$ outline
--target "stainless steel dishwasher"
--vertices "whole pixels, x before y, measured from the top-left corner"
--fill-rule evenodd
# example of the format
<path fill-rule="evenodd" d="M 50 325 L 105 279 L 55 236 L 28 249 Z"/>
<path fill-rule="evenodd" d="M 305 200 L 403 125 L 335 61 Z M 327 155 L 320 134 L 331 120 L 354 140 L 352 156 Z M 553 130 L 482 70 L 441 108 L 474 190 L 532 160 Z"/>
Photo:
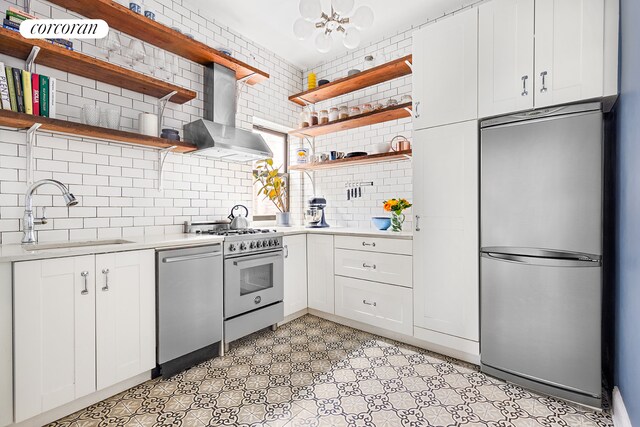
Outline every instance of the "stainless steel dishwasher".
<path fill-rule="evenodd" d="M 157 365 L 155 376 L 161 375 L 166 378 L 217 355 L 223 334 L 223 265 L 221 244 L 204 246 L 156 251 L 157 285 Z"/>

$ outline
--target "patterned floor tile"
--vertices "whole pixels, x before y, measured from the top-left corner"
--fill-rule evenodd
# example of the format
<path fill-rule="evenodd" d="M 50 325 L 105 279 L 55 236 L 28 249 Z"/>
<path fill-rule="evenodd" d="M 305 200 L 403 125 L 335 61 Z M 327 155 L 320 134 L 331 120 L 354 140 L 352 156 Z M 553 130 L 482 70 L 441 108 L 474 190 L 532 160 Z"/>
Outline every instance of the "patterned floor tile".
<path fill-rule="evenodd" d="M 476 366 L 307 315 L 289 323 L 275 331 L 265 330 L 234 342 L 226 356 L 210 360 L 168 380 L 154 379 L 51 424 L 56 427 L 151 426 L 193 427 L 210 426 L 284 427 L 311 426 L 334 427 L 466 426 L 499 427 L 554 427 L 567 426 L 612 427 L 609 411 L 592 411 L 552 398 L 539 395 L 484 375 Z"/>

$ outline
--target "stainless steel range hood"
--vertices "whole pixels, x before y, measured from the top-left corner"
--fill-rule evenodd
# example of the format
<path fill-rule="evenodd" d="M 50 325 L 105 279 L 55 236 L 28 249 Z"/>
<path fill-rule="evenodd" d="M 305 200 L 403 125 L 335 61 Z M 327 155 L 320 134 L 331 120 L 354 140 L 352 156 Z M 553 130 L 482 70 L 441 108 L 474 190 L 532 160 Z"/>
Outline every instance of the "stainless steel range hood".
<path fill-rule="evenodd" d="M 204 118 L 188 124 L 184 126 L 184 135 L 186 140 L 195 143 L 198 149 L 195 154 L 237 162 L 245 162 L 270 158 L 273 154 L 264 139 L 260 135 L 247 130 L 235 128 L 236 110 L 236 77 L 234 71 L 218 64 L 212 64 L 205 67 Z"/>

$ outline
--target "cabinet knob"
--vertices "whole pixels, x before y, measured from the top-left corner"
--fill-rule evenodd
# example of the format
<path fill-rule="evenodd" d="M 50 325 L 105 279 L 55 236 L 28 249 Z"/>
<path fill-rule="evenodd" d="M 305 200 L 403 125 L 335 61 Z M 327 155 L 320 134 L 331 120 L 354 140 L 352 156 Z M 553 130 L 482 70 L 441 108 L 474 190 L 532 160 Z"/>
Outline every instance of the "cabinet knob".
<path fill-rule="evenodd" d="M 84 278 L 84 288 L 81 292 L 81 295 L 86 295 L 89 293 L 88 290 L 88 280 L 89 272 L 87 271 L 83 271 L 80 273 L 82 278 Z"/>

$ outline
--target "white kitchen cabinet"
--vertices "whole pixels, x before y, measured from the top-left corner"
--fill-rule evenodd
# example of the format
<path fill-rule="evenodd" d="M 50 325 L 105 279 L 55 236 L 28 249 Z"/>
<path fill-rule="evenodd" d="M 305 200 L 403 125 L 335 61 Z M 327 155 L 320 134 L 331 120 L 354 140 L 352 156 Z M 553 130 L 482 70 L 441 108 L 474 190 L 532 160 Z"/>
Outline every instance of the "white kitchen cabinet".
<path fill-rule="evenodd" d="M 102 389 L 155 368 L 155 346 L 156 342 L 155 327 L 155 259 L 153 249 L 129 252 L 98 254 L 95 259 L 97 281 L 96 290 L 96 307 L 97 389 Z"/>
<path fill-rule="evenodd" d="M 335 297 L 334 278 L 334 236 L 330 235 L 319 235 L 311 234 L 307 236 L 308 278 L 308 308 L 315 309 L 327 313 L 334 314 L 334 301 Z"/>
<path fill-rule="evenodd" d="M 19 422 L 88 394 L 96 390 L 95 303 L 95 257 L 91 255 L 75 257 L 19 262 L 14 263 L 14 317 L 15 421 Z"/>
<path fill-rule="evenodd" d="M 477 77 L 478 63 L 478 8 L 473 8 L 429 25 L 413 34 L 413 112 L 414 116 L 413 125 L 415 130 L 464 121 L 477 118 L 477 107 L 478 85 Z"/>
<path fill-rule="evenodd" d="M 297 235 L 285 236 L 283 239 L 284 261 L 284 313 L 285 317 L 307 308 L 307 237 L 305 233 Z"/>
<path fill-rule="evenodd" d="M 534 0 L 493 0 L 479 5 L 479 18 L 478 107 L 480 117 L 486 117 L 534 108 Z"/>
<path fill-rule="evenodd" d="M 535 55 L 536 107 L 543 107 L 603 96 L 604 84 L 604 0 L 536 0 L 535 25 Z"/>
<path fill-rule="evenodd" d="M 412 336 L 413 324 L 412 326 L 413 313 L 411 289 L 407 288 L 346 277 L 336 276 L 335 280 L 336 292 L 336 315 L 388 330 Z"/>
<path fill-rule="evenodd" d="M 478 166 L 478 125 L 476 120 L 414 132 L 413 157 L 414 179 L 414 205 L 415 229 L 413 241 L 414 301 L 414 323 L 417 327 L 475 342 L 479 340 L 479 288 L 478 193 L 479 189 Z"/>
<path fill-rule="evenodd" d="M 479 32 L 478 95 L 479 117 L 485 117 L 535 108 L 539 108 L 613 95 L 617 88 L 615 70 L 617 66 L 617 23 L 610 17 L 617 14 L 616 0 L 493 0 L 479 6 Z"/>
<path fill-rule="evenodd" d="M 3 427 L 13 423 L 13 312 L 11 263 L 4 263 L 0 262 L 0 350 L 0 382 L 0 427 Z"/>

